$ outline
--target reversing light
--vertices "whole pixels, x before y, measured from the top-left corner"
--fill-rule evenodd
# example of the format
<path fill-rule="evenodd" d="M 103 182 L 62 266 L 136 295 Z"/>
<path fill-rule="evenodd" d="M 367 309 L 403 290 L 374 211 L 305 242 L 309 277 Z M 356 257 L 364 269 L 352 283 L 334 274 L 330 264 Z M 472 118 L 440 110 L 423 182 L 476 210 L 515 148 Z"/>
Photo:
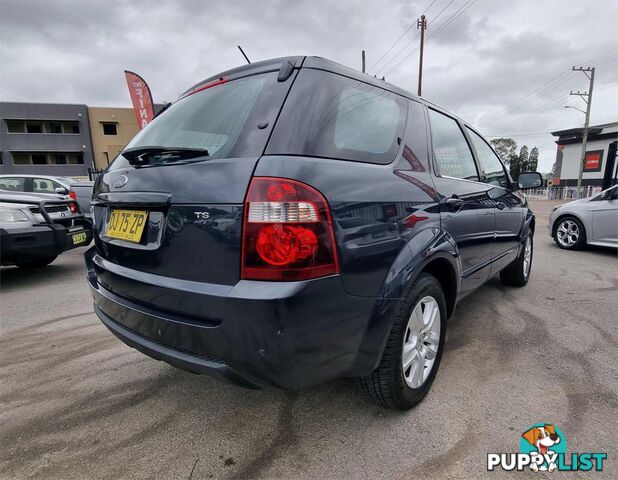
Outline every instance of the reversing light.
<path fill-rule="evenodd" d="M 311 186 L 291 179 L 264 177 L 254 177 L 249 187 L 246 201 L 243 230 L 242 267 L 241 277 L 245 279 L 262 280 L 305 280 L 339 273 L 333 227 L 329 207 L 323 195 Z"/>

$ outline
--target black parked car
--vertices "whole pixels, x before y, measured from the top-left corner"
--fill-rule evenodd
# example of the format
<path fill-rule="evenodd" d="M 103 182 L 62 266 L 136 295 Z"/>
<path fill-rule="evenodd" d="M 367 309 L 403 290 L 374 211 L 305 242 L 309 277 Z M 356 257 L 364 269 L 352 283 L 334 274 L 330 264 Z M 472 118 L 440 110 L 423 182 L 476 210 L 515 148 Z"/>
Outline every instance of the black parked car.
<path fill-rule="evenodd" d="M 535 219 L 520 188 L 539 186 L 542 177 L 536 173 L 522 175 L 516 185 L 488 143 L 467 124 L 434 105 L 396 87 L 319 57 L 290 57 L 254 63 L 222 73 L 192 87 L 135 138 L 96 182 L 94 192 L 95 247 L 87 252 L 88 279 L 94 296 L 95 310 L 104 325 L 127 344 L 151 356 L 181 368 L 226 379 L 248 387 L 306 388 L 338 377 L 358 377 L 363 388 L 381 405 L 405 409 L 419 402 L 429 390 L 441 359 L 447 322 L 458 301 L 498 273 L 505 284 L 523 286 L 529 280 Z M 225 235 L 212 226 L 225 222 Z"/>

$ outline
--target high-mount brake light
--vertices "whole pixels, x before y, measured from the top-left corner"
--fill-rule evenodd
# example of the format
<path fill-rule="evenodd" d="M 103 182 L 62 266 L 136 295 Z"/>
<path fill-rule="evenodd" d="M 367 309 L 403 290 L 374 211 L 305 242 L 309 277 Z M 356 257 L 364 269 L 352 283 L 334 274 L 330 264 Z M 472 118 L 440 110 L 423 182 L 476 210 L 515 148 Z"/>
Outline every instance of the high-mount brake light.
<path fill-rule="evenodd" d="M 216 80 L 203 84 L 196 87 L 192 90 L 188 92 L 183 96 L 187 96 L 192 95 L 199 92 L 219 85 L 227 83 L 230 79 L 226 76 L 222 76 L 224 77 L 221 77 Z"/>
<path fill-rule="evenodd" d="M 339 273 L 339 269 L 333 227 L 329 207 L 323 195 L 313 187 L 297 181 L 283 178 L 254 177 L 249 187 L 245 205 L 242 253 L 242 271 L 241 275 L 242 279 L 291 281 L 311 279 Z"/>

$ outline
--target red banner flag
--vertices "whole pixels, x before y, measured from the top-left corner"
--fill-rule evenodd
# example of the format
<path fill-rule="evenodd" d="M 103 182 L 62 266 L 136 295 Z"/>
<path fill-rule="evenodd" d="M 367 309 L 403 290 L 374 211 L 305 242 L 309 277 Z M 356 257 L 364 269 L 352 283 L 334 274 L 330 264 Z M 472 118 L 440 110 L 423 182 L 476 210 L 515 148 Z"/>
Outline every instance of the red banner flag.
<path fill-rule="evenodd" d="M 133 72 L 125 70 L 125 75 L 132 102 L 140 128 L 144 128 L 147 124 L 151 122 L 154 117 L 154 107 L 151 92 L 147 84 L 140 76 Z"/>

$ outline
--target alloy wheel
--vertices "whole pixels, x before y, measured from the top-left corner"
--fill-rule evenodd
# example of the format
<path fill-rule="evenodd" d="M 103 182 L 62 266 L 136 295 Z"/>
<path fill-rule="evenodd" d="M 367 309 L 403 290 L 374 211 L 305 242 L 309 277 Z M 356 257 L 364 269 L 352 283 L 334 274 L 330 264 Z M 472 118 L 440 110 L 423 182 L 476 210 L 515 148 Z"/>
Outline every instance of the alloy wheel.
<path fill-rule="evenodd" d="M 532 245 L 531 236 L 527 236 L 525 243 L 524 251 L 523 266 L 523 275 L 527 278 L 529 274 L 532 257 Z"/>
<path fill-rule="evenodd" d="M 431 372 L 438 352 L 440 337 L 440 328 L 441 318 L 439 304 L 432 296 L 425 296 L 417 303 L 412 312 L 407 323 L 402 350 L 402 369 L 405 381 L 408 386 L 415 389 L 423 385 Z"/>
<path fill-rule="evenodd" d="M 557 239 L 561 246 L 566 247 L 571 247 L 577 243 L 580 234 L 578 226 L 573 220 L 567 219 L 561 222 L 558 227 L 556 231 L 556 235 Z"/>

